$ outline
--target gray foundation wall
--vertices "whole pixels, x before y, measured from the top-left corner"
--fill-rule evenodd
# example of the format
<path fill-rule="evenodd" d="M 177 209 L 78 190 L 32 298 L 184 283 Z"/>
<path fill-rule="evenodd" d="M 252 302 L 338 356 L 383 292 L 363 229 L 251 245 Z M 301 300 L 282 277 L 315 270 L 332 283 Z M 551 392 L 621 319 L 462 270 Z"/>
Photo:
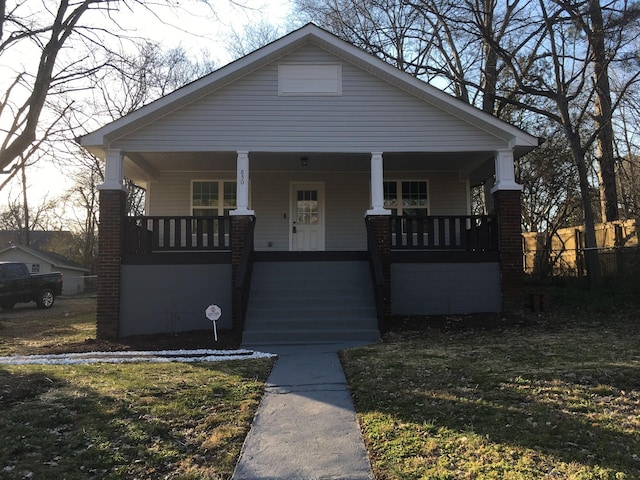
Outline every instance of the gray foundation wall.
<path fill-rule="evenodd" d="M 431 315 L 497 312 L 501 311 L 501 296 L 499 263 L 397 263 L 391 265 L 391 306 L 392 314 L 403 315 Z"/>
<path fill-rule="evenodd" d="M 217 329 L 228 329 L 232 328 L 231 265 L 225 264 L 212 264 L 208 265 L 122 265 L 121 270 L 121 293 L 120 336 L 202 330 L 211 330 L 212 325 L 205 315 L 205 309 L 212 304 L 218 305 L 222 311 L 222 316 L 217 322 Z"/>

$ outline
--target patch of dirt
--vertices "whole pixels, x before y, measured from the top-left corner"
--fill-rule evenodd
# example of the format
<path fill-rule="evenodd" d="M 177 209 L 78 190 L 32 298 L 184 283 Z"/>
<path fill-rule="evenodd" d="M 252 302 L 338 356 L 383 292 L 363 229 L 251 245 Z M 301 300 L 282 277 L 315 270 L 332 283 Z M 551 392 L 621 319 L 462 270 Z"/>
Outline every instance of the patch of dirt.
<path fill-rule="evenodd" d="M 39 309 L 34 302 L 22 303 L 16 304 L 12 309 L 4 310 L 0 310 L 0 320 L 27 320 L 42 319 L 73 315 L 75 316 L 83 314 L 95 312 L 96 297 L 92 295 L 78 295 L 76 296 L 61 296 L 56 298 L 53 306 L 49 309 Z"/>
<path fill-rule="evenodd" d="M 5 331 L 4 335 L 13 335 L 16 330 L 29 331 L 37 335 L 42 335 L 42 324 L 48 329 L 55 332 L 49 343 L 32 348 L 29 353 L 47 354 L 66 353 L 80 353 L 98 351 L 129 351 L 152 350 L 195 349 L 239 349 L 239 342 L 230 331 L 218 331 L 218 341 L 214 340 L 212 330 L 193 331 L 167 334 L 141 335 L 111 340 L 88 338 L 81 342 L 70 342 L 64 338 L 64 332 L 60 328 L 59 319 L 95 314 L 96 302 L 95 295 L 87 294 L 75 296 L 60 296 L 50 309 L 38 309 L 35 303 L 16 304 L 13 309 L 0 311 L 0 320 L 5 324 L 12 324 L 14 329 L 11 333 Z M 4 326 L 0 324 L 0 333 Z"/>
<path fill-rule="evenodd" d="M 214 341 L 212 330 L 199 331 L 182 332 L 174 334 L 161 334 L 133 336 L 112 340 L 90 338 L 80 343 L 69 343 L 57 345 L 49 345 L 45 347 L 48 353 L 77 353 L 101 351 L 134 351 L 157 350 L 192 349 L 239 349 L 239 343 L 230 332 L 223 331 L 218 333 L 218 341 Z"/>
<path fill-rule="evenodd" d="M 409 316 L 394 316 L 388 323 L 388 332 L 422 331 L 433 329 L 444 331 L 459 331 L 492 330 L 514 327 L 521 327 L 539 324 L 539 318 L 534 315 L 504 314 L 497 313 L 476 313 L 478 314 L 455 315 Z"/>

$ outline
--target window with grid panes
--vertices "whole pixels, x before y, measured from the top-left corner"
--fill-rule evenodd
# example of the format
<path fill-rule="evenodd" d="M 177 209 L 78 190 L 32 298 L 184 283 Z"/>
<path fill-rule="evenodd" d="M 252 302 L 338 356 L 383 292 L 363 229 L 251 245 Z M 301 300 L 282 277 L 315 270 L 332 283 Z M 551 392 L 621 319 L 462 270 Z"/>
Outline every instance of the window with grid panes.
<path fill-rule="evenodd" d="M 393 216 L 402 216 L 403 218 L 401 227 L 402 233 L 406 232 L 407 226 L 407 217 L 423 217 L 428 215 L 428 208 L 427 185 L 427 181 L 408 181 L 395 180 L 383 182 L 384 204 L 385 208 L 391 210 Z M 396 234 L 396 223 L 392 221 L 392 233 Z"/>
<path fill-rule="evenodd" d="M 236 208 L 236 181 L 192 181 L 192 216 L 228 216 L 230 211 Z"/>
<path fill-rule="evenodd" d="M 392 211 L 392 215 L 416 217 L 428 215 L 428 208 L 427 185 L 426 181 L 395 181 L 386 181 L 383 183 L 384 197 L 384 207 Z"/>

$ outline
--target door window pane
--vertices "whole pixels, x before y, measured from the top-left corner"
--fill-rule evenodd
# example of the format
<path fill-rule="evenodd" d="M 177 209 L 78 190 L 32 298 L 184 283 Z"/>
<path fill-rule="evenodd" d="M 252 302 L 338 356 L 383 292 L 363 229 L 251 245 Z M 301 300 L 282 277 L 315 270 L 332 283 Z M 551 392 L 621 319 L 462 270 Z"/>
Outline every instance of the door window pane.
<path fill-rule="evenodd" d="M 315 190 L 300 190 L 297 192 L 296 213 L 296 223 L 303 225 L 312 225 L 318 223 L 318 192 Z"/>

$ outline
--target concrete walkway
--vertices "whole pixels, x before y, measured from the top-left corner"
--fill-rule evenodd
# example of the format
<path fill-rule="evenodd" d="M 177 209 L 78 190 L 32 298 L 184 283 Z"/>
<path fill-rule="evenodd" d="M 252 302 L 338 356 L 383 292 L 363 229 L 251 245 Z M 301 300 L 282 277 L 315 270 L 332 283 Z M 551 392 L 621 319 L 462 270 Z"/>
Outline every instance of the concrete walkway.
<path fill-rule="evenodd" d="M 358 480 L 373 479 L 369 462 L 337 352 L 352 345 L 251 346 L 258 351 L 280 354 L 279 358 L 267 382 L 266 391 L 244 445 L 232 480 L 318 480 L 341 479 Z"/>

